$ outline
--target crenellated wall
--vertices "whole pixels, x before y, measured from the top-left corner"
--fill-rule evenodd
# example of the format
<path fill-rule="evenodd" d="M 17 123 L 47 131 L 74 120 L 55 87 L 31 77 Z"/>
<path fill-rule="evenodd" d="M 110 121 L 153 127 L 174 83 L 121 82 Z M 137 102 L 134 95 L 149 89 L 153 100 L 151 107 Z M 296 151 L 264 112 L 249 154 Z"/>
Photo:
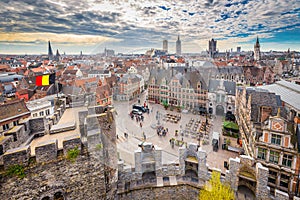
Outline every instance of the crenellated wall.
<path fill-rule="evenodd" d="M 65 106 L 63 105 L 59 105 L 61 106 L 57 109 L 60 109 L 60 111 L 56 111 L 53 117 L 48 119 L 44 117 L 34 118 L 29 118 L 21 120 L 20 120 L 19 124 L 13 127 L 13 128 L 3 134 L 5 135 L 0 138 L 0 163 L 1 165 L 3 159 L 2 156 L 4 153 L 10 149 L 16 148 L 22 145 L 24 146 L 30 144 L 30 143 L 35 137 L 39 137 L 43 136 L 48 133 L 50 126 L 58 122 L 59 120 L 62 116 L 65 110 Z"/>
<path fill-rule="evenodd" d="M 117 166 L 109 156 L 117 150 L 110 152 L 111 148 L 116 148 L 113 138 L 115 132 L 115 128 L 113 110 L 110 110 L 105 113 L 98 114 L 96 117 L 98 120 L 98 129 L 92 129 L 84 133 L 88 141 L 82 142 L 81 138 L 77 135 L 66 137 L 62 140 L 63 147 L 59 150 L 57 139 L 49 140 L 42 143 L 38 143 L 35 149 L 35 156 L 31 156 L 30 146 L 27 146 L 11 149 L 5 152 L 3 156 L 3 165 L 0 165 L 0 193 L 1 199 L 56 199 L 58 195 L 64 199 L 115 199 L 117 189 Z M 24 170 L 25 174 L 24 178 L 8 175 L 7 172 L 13 165 L 20 165 Z M 78 149 L 79 153 L 74 160 L 68 158 L 69 152 L 71 150 Z M 111 125 L 109 129 L 103 128 L 102 123 L 104 122 L 105 126 Z M 116 154 L 114 157 L 117 158 Z"/>

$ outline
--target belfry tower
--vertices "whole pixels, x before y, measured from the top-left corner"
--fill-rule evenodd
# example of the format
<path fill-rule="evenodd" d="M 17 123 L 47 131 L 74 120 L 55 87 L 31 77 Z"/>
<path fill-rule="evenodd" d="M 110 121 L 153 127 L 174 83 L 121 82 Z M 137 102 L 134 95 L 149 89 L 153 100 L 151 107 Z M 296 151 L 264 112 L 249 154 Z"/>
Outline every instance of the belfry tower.
<path fill-rule="evenodd" d="M 259 38 L 257 36 L 256 44 L 254 46 L 254 60 L 255 60 L 259 61 L 261 58 L 260 46 L 259 42 Z"/>

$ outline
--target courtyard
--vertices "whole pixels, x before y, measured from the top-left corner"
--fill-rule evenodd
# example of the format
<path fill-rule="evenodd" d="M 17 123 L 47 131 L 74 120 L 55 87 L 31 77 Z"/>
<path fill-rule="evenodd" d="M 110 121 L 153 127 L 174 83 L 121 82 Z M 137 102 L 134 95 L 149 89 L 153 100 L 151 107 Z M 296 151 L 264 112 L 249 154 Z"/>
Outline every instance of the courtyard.
<path fill-rule="evenodd" d="M 178 148 L 187 143 L 194 143 L 199 144 L 202 149 L 206 151 L 207 155 L 207 163 L 210 168 L 217 168 L 221 169 L 222 173 L 225 173 L 224 161 L 228 161 L 230 157 L 234 158 L 238 156 L 238 153 L 222 149 L 223 140 L 222 131 L 223 117 L 219 116 L 213 116 L 212 119 L 199 115 L 195 115 L 191 113 L 172 111 L 170 109 L 166 110 L 162 105 L 147 103 L 144 93 L 139 100 L 141 105 L 143 105 L 145 101 L 149 108 L 149 113 L 143 113 L 143 120 L 134 118 L 131 118 L 129 114 L 132 109 L 132 105 L 138 103 L 138 99 L 125 102 L 113 102 L 117 112 L 116 122 L 118 139 L 117 140 L 117 145 L 120 159 L 124 160 L 125 164 L 133 166 L 134 164 L 134 151 L 138 149 L 138 144 L 145 140 L 161 148 L 163 152 L 162 164 L 174 163 L 178 162 Z M 220 132 L 220 139 L 218 151 L 213 151 L 212 140 L 212 132 Z M 227 138 L 232 144 L 236 143 L 236 138 Z M 156 131 L 159 126 L 160 132 Z M 206 127 L 206 119 L 208 125 Z"/>

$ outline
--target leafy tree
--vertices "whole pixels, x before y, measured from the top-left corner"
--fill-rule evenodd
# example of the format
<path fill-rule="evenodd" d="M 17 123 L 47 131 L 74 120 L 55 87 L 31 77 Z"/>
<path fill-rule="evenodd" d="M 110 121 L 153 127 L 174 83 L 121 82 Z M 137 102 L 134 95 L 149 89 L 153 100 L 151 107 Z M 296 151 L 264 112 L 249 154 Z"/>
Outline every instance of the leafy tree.
<path fill-rule="evenodd" d="M 204 189 L 200 190 L 199 199 L 200 200 L 234 200 L 234 193 L 233 191 L 228 184 L 225 184 L 221 183 L 220 178 L 220 173 L 216 171 L 212 171 L 212 176 L 208 183 L 208 184 L 205 185 Z"/>

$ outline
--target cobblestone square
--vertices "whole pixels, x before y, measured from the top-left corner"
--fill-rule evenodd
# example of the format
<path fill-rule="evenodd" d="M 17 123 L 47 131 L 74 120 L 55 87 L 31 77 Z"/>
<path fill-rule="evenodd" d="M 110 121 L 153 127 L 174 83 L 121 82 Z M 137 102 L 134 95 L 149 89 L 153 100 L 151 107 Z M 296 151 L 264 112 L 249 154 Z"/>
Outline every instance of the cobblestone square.
<path fill-rule="evenodd" d="M 138 99 L 125 102 L 114 102 L 114 105 L 117 111 L 117 117 L 116 121 L 118 138 L 117 143 L 119 155 L 120 159 L 124 160 L 126 164 L 133 165 L 134 161 L 133 153 L 138 148 L 138 144 L 142 142 L 145 137 L 147 142 L 151 142 L 159 147 L 163 149 L 163 164 L 178 162 L 178 150 L 179 146 L 175 144 L 172 148 L 170 140 L 173 138 L 180 143 L 194 143 L 199 144 L 199 137 L 197 133 L 203 122 L 204 126 L 206 121 L 206 116 L 196 115 L 189 113 L 180 112 L 175 111 L 165 110 L 162 105 L 149 103 L 146 102 L 151 112 L 143 114 L 145 120 L 141 121 L 137 121 L 136 118 L 131 119 L 129 114 L 132 109 L 132 105 L 138 103 Z M 223 137 L 221 133 L 222 127 L 222 117 L 218 116 L 214 117 L 208 119 L 209 128 L 206 131 L 202 128 L 203 135 L 200 142 L 200 147 L 207 152 L 207 163 L 210 168 L 220 168 L 225 174 L 224 161 L 228 161 L 230 157 L 235 158 L 238 154 L 238 153 L 225 150 L 222 149 Z M 218 152 L 213 151 L 212 145 L 211 143 L 213 130 L 220 133 L 220 143 Z M 163 137 L 161 132 L 159 136 L 155 127 L 158 123 L 158 120 L 160 126 L 169 131 Z M 171 120 L 166 121 L 167 116 L 171 116 L 167 119 L 171 119 L 177 116 L 181 116 L 180 120 L 176 123 Z M 142 105 L 146 101 L 145 94 L 140 98 L 140 102 Z M 236 139 L 232 138 L 231 144 L 236 143 Z M 208 144 L 202 144 L 203 139 L 204 140 L 208 141 Z M 125 137 L 124 133 L 127 133 L 128 137 Z M 179 133 L 176 134 L 176 129 Z M 140 125 L 142 122 L 142 128 Z"/>

